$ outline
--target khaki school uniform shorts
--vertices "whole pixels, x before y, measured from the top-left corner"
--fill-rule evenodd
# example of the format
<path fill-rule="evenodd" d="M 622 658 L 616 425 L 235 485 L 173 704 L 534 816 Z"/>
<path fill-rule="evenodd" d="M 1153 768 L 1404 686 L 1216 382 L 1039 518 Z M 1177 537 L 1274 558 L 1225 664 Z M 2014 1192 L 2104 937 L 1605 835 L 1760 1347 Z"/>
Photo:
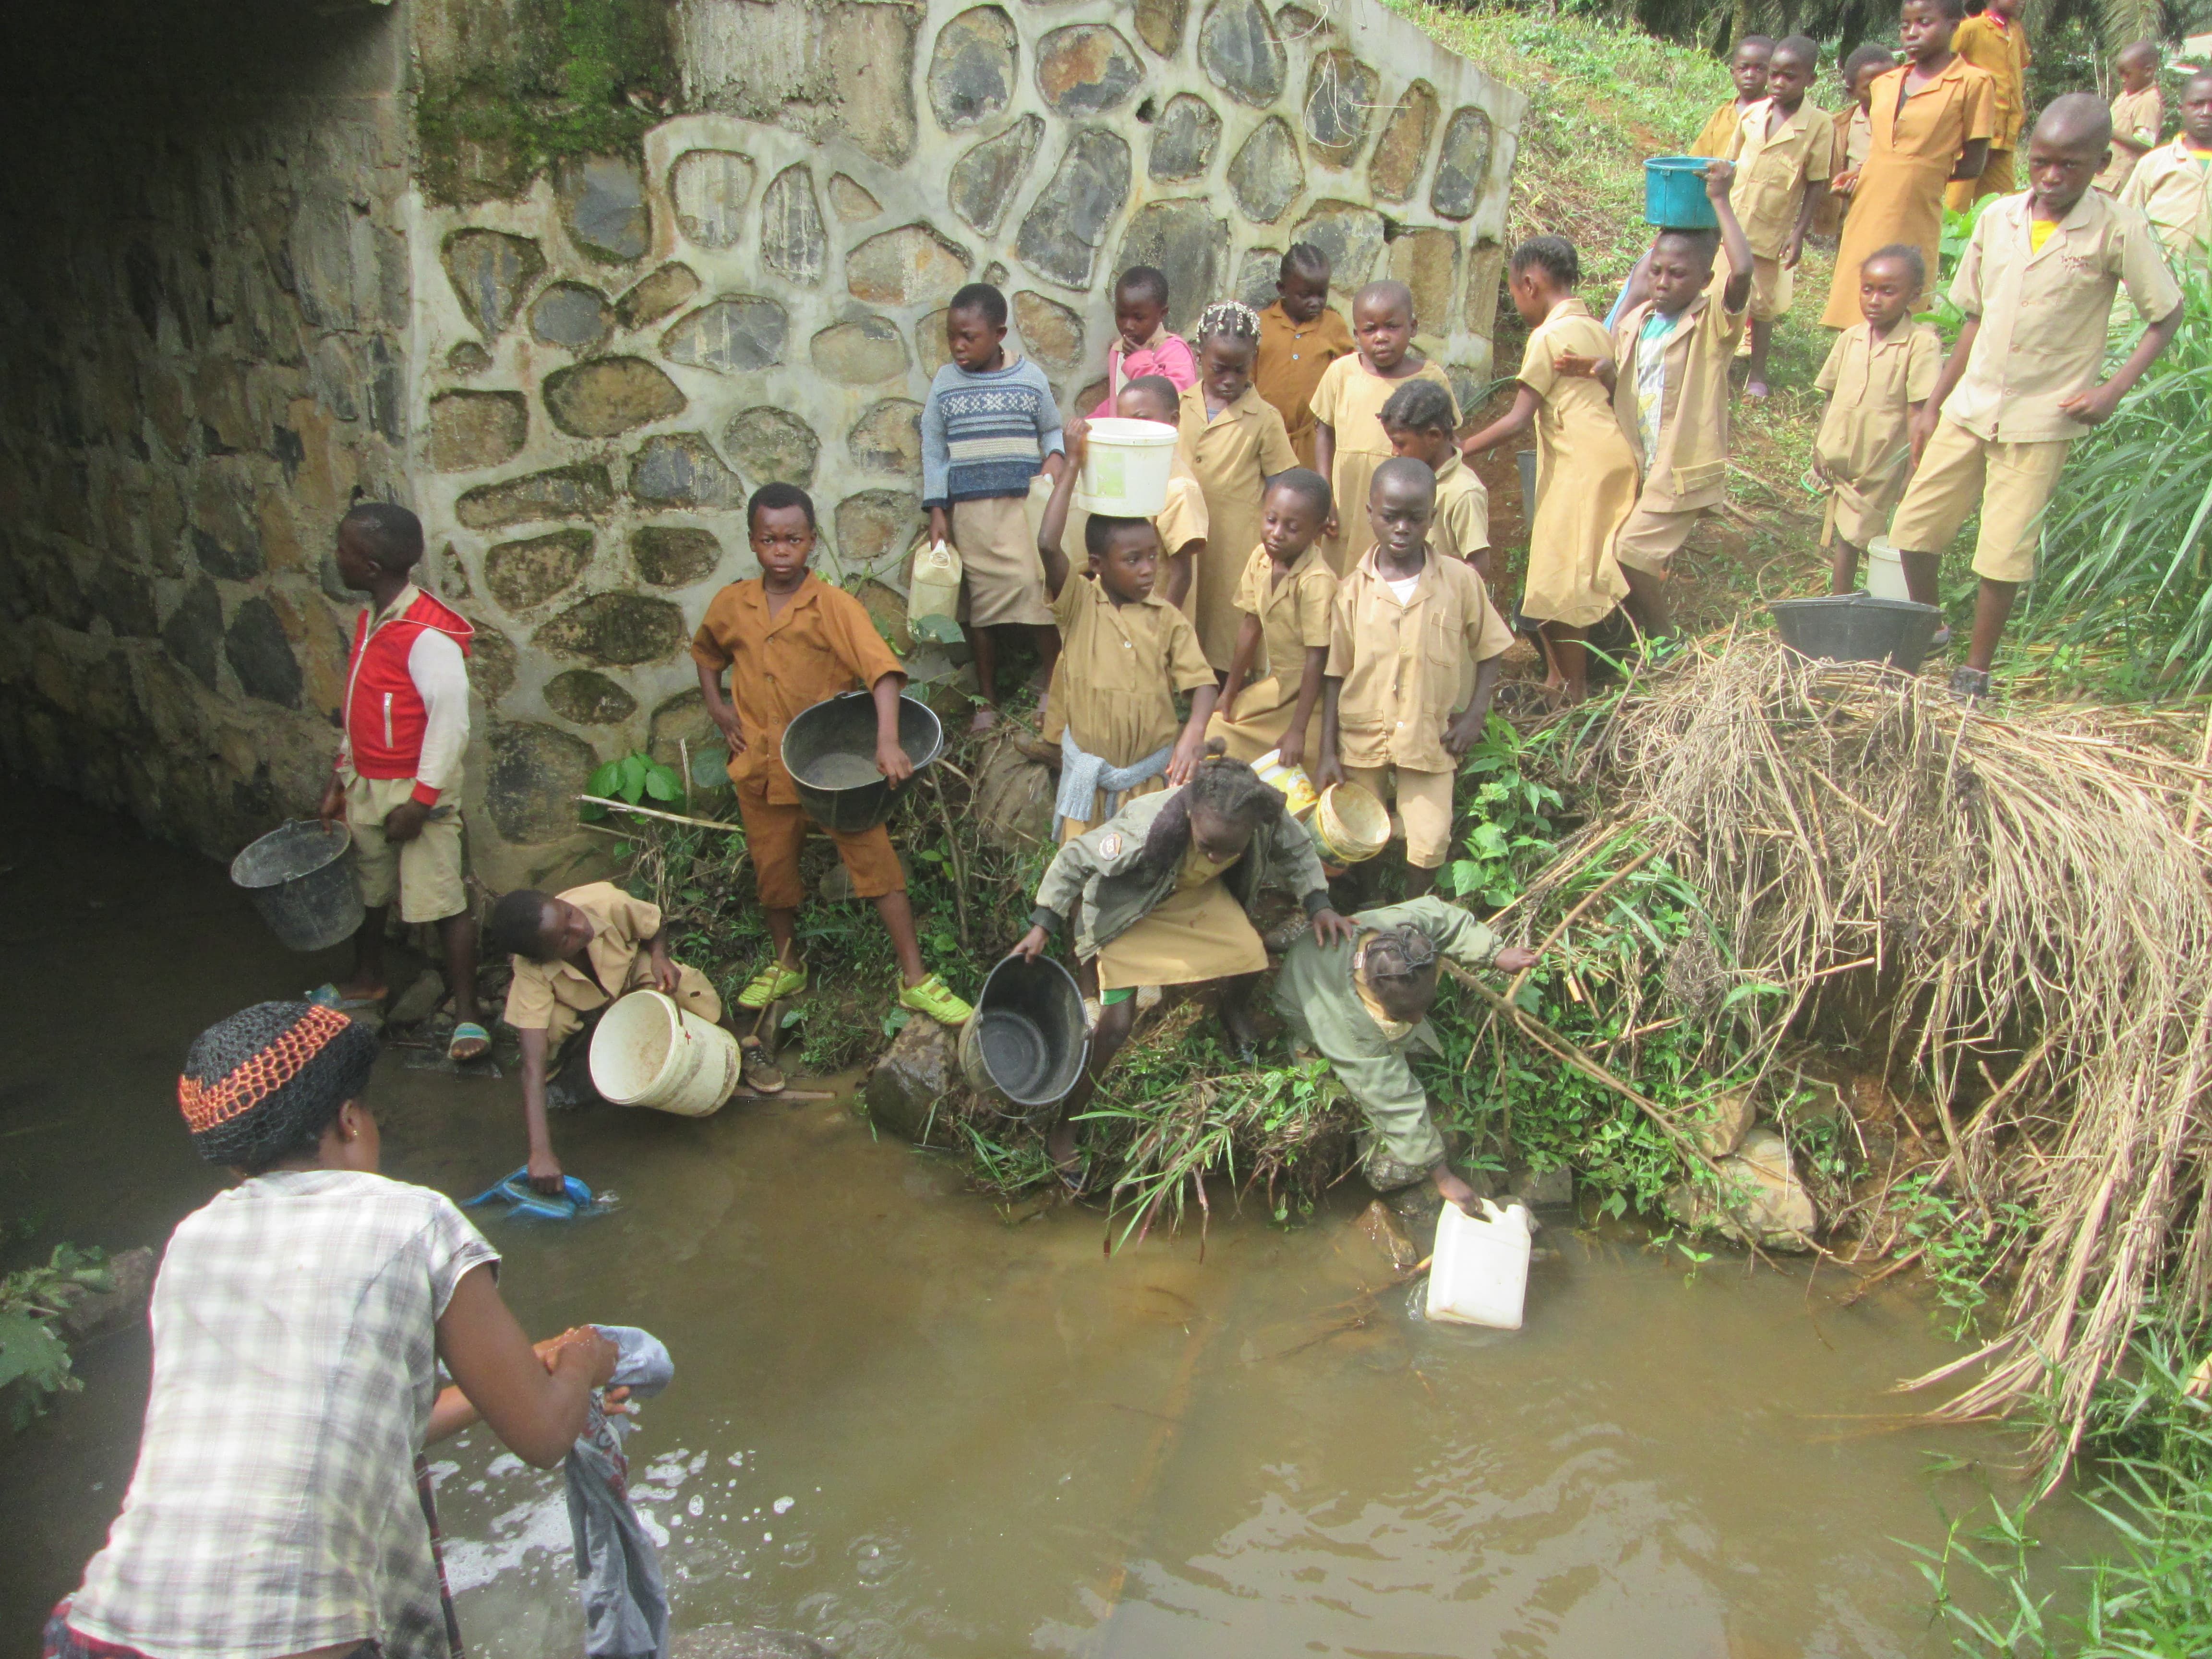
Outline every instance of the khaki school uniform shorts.
<path fill-rule="evenodd" d="M 1779 258 L 1769 258 L 1754 256 L 1751 293 L 1748 306 L 1748 315 L 1755 320 L 1773 321 L 1787 315 L 1794 296 L 1794 270 L 1784 265 Z"/>
<path fill-rule="evenodd" d="M 805 896 L 799 859 L 811 823 L 800 805 L 769 802 L 765 793 L 740 787 L 736 793 L 749 851 L 756 866 L 757 898 L 765 909 L 798 909 Z M 828 831 L 851 878 L 855 896 L 871 900 L 905 888 L 905 878 L 885 829 L 880 824 L 860 833 Z"/>
<path fill-rule="evenodd" d="M 1978 507 L 1982 517 L 1972 568 L 1978 576 L 2001 582 L 2024 583 L 2034 574 L 2036 556 L 2051 497 L 2071 445 L 2069 440 L 2011 443 L 1983 440 L 1945 416 L 1931 435 L 1890 525 L 1889 540 L 1900 551 L 1941 555 Z"/>
<path fill-rule="evenodd" d="M 1043 570 L 1028 517 L 1025 496 L 1007 496 L 955 502 L 950 513 L 953 542 L 963 562 L 965 616 L 967 626 L 1052 625 L 1054 618 L 1046 595 Z"/>
<path fill-rule="evenodd" d="M 1704 507 L 1679 512 L 1654 510 L 1639 501 L 1620 525 L 1613 544 L 1613 557 L 1622 568 L 1664 577 L 1672 557 L 1680 551 L 1695 526 L 1705 514 Z"/>
<path fill-rule="evenodd" d="M 351 835 L 356 874 L 363 905 L 372 909 L 388 907 L 397 896 L 402 921 L 410 924 L 435 922 L 467 910 L 463 830 L 458 805 L 462 779 L 457 775 L 415 838 L 404 842 L 391 842 L 384 834 L 384 821 L 392 811 L 413 797 L 415 779 L 374 780 L 353 775 L 345 787 L 345 820 Z"/>
<path fill-rule="evenodd" d="M 1425 772 L 1395 767 L 1368 768 L 1344 767 L 1346 779 L 1366 789 L 1391 809 L 1392 836 L 1404 836 L 1409 866 L 1423 869 L 1437 869 L 1443 866 L 1449 848 L 1455 774 L 1449 771 Z"/>

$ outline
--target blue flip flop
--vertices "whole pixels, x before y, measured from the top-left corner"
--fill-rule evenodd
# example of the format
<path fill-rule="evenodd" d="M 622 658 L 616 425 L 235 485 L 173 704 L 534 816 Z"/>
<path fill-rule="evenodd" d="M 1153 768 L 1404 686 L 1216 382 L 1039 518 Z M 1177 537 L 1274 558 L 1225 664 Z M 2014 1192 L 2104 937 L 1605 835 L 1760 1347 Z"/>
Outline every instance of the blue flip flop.
<path fill-rule="evenodd" d="M 564 1193 L 558 1196 L 539 1194 L 528 1185 L 526 1164 L 473 1197 L 464 1201 L 463 1207 L 477 1207 L 499 1198 L 510 1205 L 509 1216 L 527 1215 L 544 1219 L 572 1220 L 596 1207 L 597 1199 L 587 1185 L 574 1176 L 564 1176 Z"/>

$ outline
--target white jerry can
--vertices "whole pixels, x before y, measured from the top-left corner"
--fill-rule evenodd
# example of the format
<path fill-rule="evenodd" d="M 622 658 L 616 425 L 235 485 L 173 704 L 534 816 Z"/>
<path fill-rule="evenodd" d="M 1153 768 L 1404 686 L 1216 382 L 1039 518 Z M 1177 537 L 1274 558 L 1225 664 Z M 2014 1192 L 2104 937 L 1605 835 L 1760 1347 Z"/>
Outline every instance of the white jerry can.
<path fill-rule="evenodd" d="M 1447 1201 L 1440 1213 L 1426 1296 L 1425 1316 L 1431 1320 L 1515 1330 L 1521 1328 L 1531 1243 L 1528 1211 L 1517 1201 L 1501 1209 L 1487 1199 L 1482 1199 L 1483 1218 L 1470 1217 L 1454 1204 Z"/>

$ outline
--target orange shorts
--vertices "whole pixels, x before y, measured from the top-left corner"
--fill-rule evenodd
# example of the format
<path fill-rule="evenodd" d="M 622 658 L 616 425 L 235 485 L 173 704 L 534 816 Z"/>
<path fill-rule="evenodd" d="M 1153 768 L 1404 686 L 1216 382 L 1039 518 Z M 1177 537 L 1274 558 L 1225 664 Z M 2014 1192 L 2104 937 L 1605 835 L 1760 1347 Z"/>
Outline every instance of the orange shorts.
<path fill-rule="evenodd" d="M 765 794 L 740 787 L 735 793 L 750 854 L 756 866 L 758 901 L 768 909 L 795 909 L 800 905 L 804 891 L 799 868 L 800 853 L 807 834 L 814 828 L 800 805 L 772 803 Z M 904 876 L 885 829 L 879 825 L 860 834 L 830 832 L 859 898 L 872 899 L 904 889 Z"/>

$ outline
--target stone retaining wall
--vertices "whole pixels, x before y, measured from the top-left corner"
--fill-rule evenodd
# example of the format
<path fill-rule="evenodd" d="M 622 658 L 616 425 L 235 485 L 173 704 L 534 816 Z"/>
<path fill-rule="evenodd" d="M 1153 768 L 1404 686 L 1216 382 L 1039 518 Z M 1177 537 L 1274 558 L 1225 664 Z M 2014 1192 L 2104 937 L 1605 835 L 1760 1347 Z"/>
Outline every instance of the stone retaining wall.
<path fill-rule="evenodd" d="M 578 856 L 573 799 L 596 763 L 642 746 L 671 761 L 685 738 L 702 781 L 720 766 L 684 645 L 719 584 L 750 574 L 741 502 L 771 478 L 807 485 L 823 515 L 823 568 L 896 621 L 902 559 L 920 524 L 918 422 L 954 289 L 981 277 L 1009 292 L 1014 345 L 1043 366 L 1070 413 L 1100 397 L 1114 274 L 1137 262 L 1169 272 L 1178 328 L 1218 296 L 1266 303 L 1282 247 L 1308 239 L 1332 251 L 1340 291 L 1388 274 L 1415 289 L 1422 343 L 1470 394 L 1488 376 L 1505 198 L 1523 100 L 1377 5 L 1316 12 L 1248 1 L 672 0 L 666 42 L 637 150 L 518 169 L 516 139 L 438 149 L 487 62 L 529 57 L 543 0 L 416 0 L 413 11 L 325 21 L 337 47 L 281 108 L 226 124 L 173 115 L 144 123 L 42 121 L 51 209 L 9 254 L 0 445 L 16 622 L 0 624 L 0 755 L 133 809 L 155 826 L 222 854 L 308 803 L 331 745 L 351 600 L 318 591 L 331 524 L 356 487 L 414 505 L 432 537 L 424 580 L 477 623 L 477 734 L 466 800 L 477 868 L 495 887 L 556 877 Z M 411 137 L 395 99 L 398 40 L 409 40 L 434 125 Z"/>

